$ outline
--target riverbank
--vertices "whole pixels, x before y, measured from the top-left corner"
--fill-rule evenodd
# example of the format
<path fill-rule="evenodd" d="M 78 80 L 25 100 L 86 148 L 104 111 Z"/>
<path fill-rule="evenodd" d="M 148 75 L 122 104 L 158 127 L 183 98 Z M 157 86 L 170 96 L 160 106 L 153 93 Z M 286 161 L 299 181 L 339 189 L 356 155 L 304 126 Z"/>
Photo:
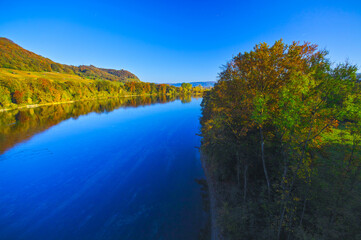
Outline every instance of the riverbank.
<path fill-rule="evenodd" d="M 54 102 L 38 104 L 31 104 L 25 105 L 15 106 L 11 108 L 0 108 L 0 112 L 10 111 L 12 110 L 28 108 L 35 108 L 44 106 L 48 106 L 62 104 L 72 103 L 76 102 L 89 101 L 100 100 L 109 99 L 120 98 L 135 97 L 139 97 L 143 96 L 145 97 L 154 96 L 158 96 L 160 95 L 150 94 L 143 94 L 141 95 L 129 95 L 115 96 L 109 97 L 91 98 L 83 99 L 67 101 L 58 102 Z"/>
<path fill-rule="evenodd" d="M 217 221 L 217 215 L 219 202 L 217 197 L 216 188 L 216 183 L 212 177 L 212 175 L 206 161 L 207 157 L 204 153 L 201 153 L 201 160 L 202 166 L 204 170 L 205 175 L 208 187 L 209 201 L 210 203 L 209 208 L 210 206 L 211 227 L 211 240 L 221 240 L 223 239 L 220 235 L 219 227 Z"/>

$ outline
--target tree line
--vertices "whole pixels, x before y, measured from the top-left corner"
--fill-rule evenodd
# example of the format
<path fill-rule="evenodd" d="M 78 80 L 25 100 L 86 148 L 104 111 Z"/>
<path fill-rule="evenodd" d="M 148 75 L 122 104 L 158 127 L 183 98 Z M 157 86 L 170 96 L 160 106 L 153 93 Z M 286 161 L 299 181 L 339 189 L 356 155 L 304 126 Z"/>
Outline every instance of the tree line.
<path fill-rule="evenodd" d="M 216 187 L 216 196 L 218 200 L 217 219 L 222 236 L 226 239 L 361 239 L 361 229 L 359 225 L 361 219 L 361 161 L 360 157 L 361 123 L 361 106 L 360 83 L 357 76 L 357 67 L 349 63 L 333 64 L 327 57 L 328 51 L 318 49 L 315 44 L 294 42 L 289 45 L 280 40 L 271 46 L 265 43 L 257 44 L 252 51 L 240 53 L 225 65 L 214 88 L 205 94 L 202 104 L 201 130 L 202 140 L 202 152 L 213 182 Z"/>
<path fill-rule="evenodd" d="M 204 90 L 202 87 L 188 88 L 180 88 L 164 84 L 160 84 L 140 82 L 120 82 L 105 80 L 95 80 L 78 78 L 72 79 L 67 75 L 57 74 L 64 79 L 55 79 L 52 74 L 47 77 L 39 77 L 27 74 L 27 72 L 20 71 L 4 70 L 12 72 L 14 74 L 0 74 L 0 108 L 14 108 L 23 105 L 39 104 L 80 100 L 136 95 L 158 95 L 177 96 L 190 94 L 195 95 L 202 95 Z"/>

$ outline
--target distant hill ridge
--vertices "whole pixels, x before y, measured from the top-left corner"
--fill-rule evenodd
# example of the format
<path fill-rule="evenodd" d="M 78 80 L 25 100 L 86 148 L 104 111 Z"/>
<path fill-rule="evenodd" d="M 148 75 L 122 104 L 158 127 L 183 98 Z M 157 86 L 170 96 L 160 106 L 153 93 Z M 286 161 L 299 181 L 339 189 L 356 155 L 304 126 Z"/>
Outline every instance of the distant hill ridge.
<path fill-rule="evenodd" d="M 0 68 L 6 68 L 26 71 L 39 72 L 55 72 L 80 75 L 79 76 L 92 79 L 101 79 L 113 81 L 124 82 L 140 82 L 139 78 L 131 72 L 124 70 L 120 70 L 99 68 L 91 65 L 89 66 L 82 65 L 80 66 L 74 66 L 57 63 L 49 59 L 34 53 L 23 48 L 16 44 L 12 41 L 4 37 L 0 37 Z"/>
<path fill-rule="evenodd" d="M 191 83 L 193 87 L 195 87 L 201 85 L 202 87 L 209 88 L 214 87 L 214 84 L 217 82 L 213 81 L 207 81 L 205 82 L 190 82 L 190 85 Z M 179 87 L 183 84 L 181 83 L 169 83 L 169 85 L 175 86 L 178 87 Z"/>

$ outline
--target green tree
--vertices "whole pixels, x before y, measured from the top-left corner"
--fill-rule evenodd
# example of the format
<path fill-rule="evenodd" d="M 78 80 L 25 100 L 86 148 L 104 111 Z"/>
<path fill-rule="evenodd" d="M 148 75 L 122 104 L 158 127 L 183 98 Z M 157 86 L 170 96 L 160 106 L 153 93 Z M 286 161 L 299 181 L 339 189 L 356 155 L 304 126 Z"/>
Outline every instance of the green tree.
<path fill-rule="evenodd" d="M 237 183 L 237 194 L 242 196 L 242 201 L 237 200 L 227 201 L 227 208 L 223 211 L 225 218 L 232 218 L 232 222 L 238 217 L 238 225 L 225 220 L 224 232 L 236 238 L 253 236 L 257 239 L 287 239 L 295 237 L 298 230 L 313 236 L 327 226 L 316 224 L 317 220 L 305 219 L 306 214 L 310 211 L 307 207 L 313 197 L 311 193 L 316 185 L 313 182 L 320 170 L 317 165 L 320 158 L 318 153 L 325 149 L 324 133 L 332 132 L 342 123 L 350 122 L 357 130 L 358 116 L 352 113 L 358 112 L 359 94 L 357 88 L 356 67 L 347 63 L 338 65 L 333 69 L 327 57 L 327 51 L 317 51 L 317 46 L 309 43 L 301 44 L 297 42 L 288 45 L 279 40 L 272 47 L 264 43 L 256 45 L 252 51 L 239 54 L 228 63 L 220 74 L 220 78 L 217 84 L 204 98 L 202 105 L 202 151 L 209 156 L 209 164 L 215 169 L 216 179 Z M 228 215 L 230 207 L 240 215 Z M 257 232 L 251 232 L 255 225 L 264 230 Z M 356 164 L 355 156 L 352 152 L 351 163 Z M 323 167 L 324 178 L 328 174 Z M 259 202 L 257 206 L 252 205 L 254 201 Z M 317 206 L 326 209 L 327 205 Z M 333 194 L 338 194 L 335 188 Z M 340 203 L 336 204 L 340 208 Z"/>

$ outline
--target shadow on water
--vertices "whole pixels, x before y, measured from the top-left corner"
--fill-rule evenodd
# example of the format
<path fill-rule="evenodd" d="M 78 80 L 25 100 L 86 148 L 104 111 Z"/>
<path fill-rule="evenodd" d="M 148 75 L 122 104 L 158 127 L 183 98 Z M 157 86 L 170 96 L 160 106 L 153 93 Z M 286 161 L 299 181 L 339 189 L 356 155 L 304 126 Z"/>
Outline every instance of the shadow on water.
<path fill-rule="evenodd" d="M 202 204 L 205 217 L 205 221 L 202 228 L 201 228 L 199 233 L 198 240 L 207 240 L 211 239 L 211 224 L 210 205 L 210 201 L 209 196 L 208 185 L 206 179 L 202 178 L 200 179 L 195 179 L 196 183 L 200 186 L 201 195 L 202 199 Z"/>
<path fill-rule="evenodd" d="M 121 108 L 135 108 L 141 106 L 166 103 L 180 99 L 182 103 L 187 103 L 191 101 L 192 96 L 183 96 L 179 97 L 169 96 L 136 96 L 138 97 L 117 98 L 87 101 L 81 101 L 73 103 L 67 103 L 40 107 L 28 109 L 19 109 L 10 111 L 0 112 L 0 155 L 17 144 L 29 140 L 33 136 L 46 130 L 70 118 L 76 119 L 80 116 L 94 112 L 99 114 L 112 112 L 114 110 Z"/>

